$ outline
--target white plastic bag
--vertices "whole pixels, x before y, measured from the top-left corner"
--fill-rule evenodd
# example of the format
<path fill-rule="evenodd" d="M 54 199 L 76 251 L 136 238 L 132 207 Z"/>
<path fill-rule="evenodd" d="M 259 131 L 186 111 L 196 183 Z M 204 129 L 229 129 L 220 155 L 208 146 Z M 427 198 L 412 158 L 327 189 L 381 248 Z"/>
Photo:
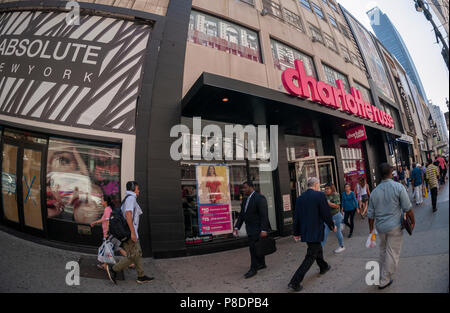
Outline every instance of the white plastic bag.
<path fill-rule="evenodd" d="M 113 245 L 109 240 L 104 240 L 103 243 L 98 250 L 98 261 L 102 263 L 112 264 L 116 264 L 116 262 L 114 258 L 114 254 Z"/>
<path fill-rule="evenodd" d="M 377 232 L 375 229 L 369 236 L 367 239 L 366 244 L 366 248 L 372 248 L 376 246 L 376 236 Z"/>

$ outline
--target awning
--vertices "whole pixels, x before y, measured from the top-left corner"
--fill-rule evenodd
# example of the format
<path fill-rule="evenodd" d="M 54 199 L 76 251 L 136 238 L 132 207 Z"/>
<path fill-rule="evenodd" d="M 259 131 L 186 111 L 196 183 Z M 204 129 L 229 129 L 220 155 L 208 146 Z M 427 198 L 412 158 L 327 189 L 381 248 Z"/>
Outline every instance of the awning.
<path fill-rule="evenodd" d="M 351 122 L 380 130 L 399 137 L 401 133 L 394 129 L 389 129 L 369 121 L 319 104 L 311 101 L 294 97 L 284 92 L 226 77 L 204 72 L 193 85 L 182 100 L 182 115 L 187 117 L 200 116 L 205 119 L 215 120 L 238 124 L 258 124 L 262 112 L 266 119 L 267 123 L 273 124 L 284 125 L 291 123 L 293 119 L 297 119 L 306 113 L 310 113 L 313 117 L 320 114 Z"/>
<path fill-rule="evenodd" d="M 413 145 L 414 143 L 414 141 L 412 137 L 405 134 L 401 134 L 401 137 L 397 138 L 396 137 L 396 141 L 404 143 Z"/>

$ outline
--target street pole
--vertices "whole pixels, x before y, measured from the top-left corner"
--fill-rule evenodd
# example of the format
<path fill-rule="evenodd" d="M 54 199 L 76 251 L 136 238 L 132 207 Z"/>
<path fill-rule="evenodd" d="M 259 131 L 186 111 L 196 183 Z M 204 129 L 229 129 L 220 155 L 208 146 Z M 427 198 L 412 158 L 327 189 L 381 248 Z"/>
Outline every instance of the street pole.
<path fill-rule="evenodd" d="M 443 49 L 442 49 L 441 53 L 448 68 L 449 68 L 449 49 L 442 35 L 434 21 L 433 21 L 431 13 L 425 5 L 425 2 L 422 0 L 414 0 L 416 9 L 416 11 L 421 12 L 422 10 L 424 14 L 427 19 L 433 26 L 434 31 L 438 42 L 439 42 L 439 39 L 443 45 Z"/>

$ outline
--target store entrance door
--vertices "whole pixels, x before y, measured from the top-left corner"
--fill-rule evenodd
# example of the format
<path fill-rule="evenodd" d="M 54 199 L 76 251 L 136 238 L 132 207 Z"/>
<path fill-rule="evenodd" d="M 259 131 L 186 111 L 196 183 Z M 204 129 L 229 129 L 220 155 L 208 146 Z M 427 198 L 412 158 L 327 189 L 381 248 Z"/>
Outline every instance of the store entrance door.
<path fill-rule="evenodd" d="M 339 187 L 336 180 L 337 176 L 335 157 L 331 156 L 323 156 L 319 157 L 314 157 L 299 159 L 295 160 L 291 162 L 295 167 L 295 175 L 290 176 L 295 179 L 296 193 L 297 197 L 307 190 L 307 182 L 309 178 L 315 177 L 319 179 L 320 183 L 321 190 L 324 190 L 325 185 L 330 182 L 334 184 L 339 192 Z"/>
<path fill-rule="evenodd" d="M 3 221 L 10 226 L 19 230 L 37 235 L 43 235 L 45 232 L 45 223 L 46 211 L 42 209 L 45 207 L 43 201 L 45 198 L 45 145 L 38 143 L 25 141 L 18 138 L 12 138 L 3 136 L 2 140 L 1 149 L 2 153 L 1 162 L 1 168 L 2 180 L 1 178 L 2 217 Z"/>

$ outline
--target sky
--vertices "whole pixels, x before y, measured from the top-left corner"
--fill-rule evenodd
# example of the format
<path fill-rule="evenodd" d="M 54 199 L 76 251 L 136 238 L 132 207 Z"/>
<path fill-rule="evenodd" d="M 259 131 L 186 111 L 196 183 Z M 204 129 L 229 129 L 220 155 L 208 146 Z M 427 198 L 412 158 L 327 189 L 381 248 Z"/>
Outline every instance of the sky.
<path fill-rule="evenodd" d="M 336 0 L 343 6 L 372 33 L 374 33 L 370 25 L 370 20 L 366 12 L 376 6 L 388 16 L 402 37 L 415 64 L 428 98 L 432 100 L 433 104 L 440 106 L 443 113 L 449 111 L 446 104 L 446 98 L 449 99 L 449 72 L 445 62 L 441 54 L 442 46 L 436 43 L 436 38 L 431 23 L 425 18 L 424 14 L 416 11 L 413 0 Z M 438 28 L 448 43 L 447 35 L 443 27 Z M 438 26 L 442 25 L 432 11 L 434 21 Z"/>

